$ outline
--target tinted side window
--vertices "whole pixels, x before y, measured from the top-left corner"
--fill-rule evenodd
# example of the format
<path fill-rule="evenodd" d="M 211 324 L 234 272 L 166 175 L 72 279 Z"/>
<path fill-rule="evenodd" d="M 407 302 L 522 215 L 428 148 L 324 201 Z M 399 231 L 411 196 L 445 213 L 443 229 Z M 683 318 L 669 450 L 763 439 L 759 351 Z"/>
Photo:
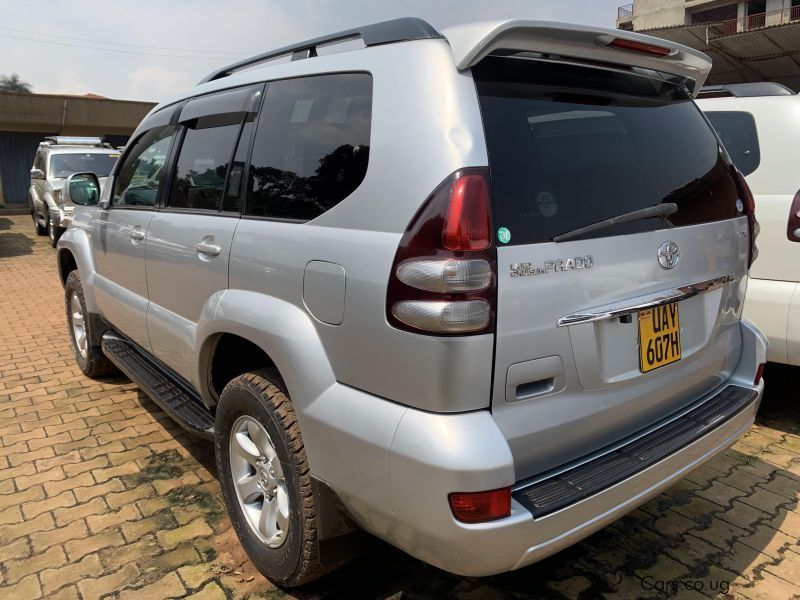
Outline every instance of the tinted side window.
<path fill-rule="evenodd" d="M 186 129 L 177 163 L 175 178 L 172 186 L 169 205 L 173 208 L 180 208 L 210 210 L 219 210 L 229 165 L 241 125 L 240 121 L 222 126 L 208 126 L 214 123 L 214 119 L 200 119 Z"/>
<path fill-rule="evenodd" d="M 115 181 L 112 204 L 122 206 L 155 206 L 163 176 L 166 160 L 174 134 L 176 130 L 174 125 L 150 130 L 143 135 L 136 141 L 120 167 Z"/>
<path fill-rule="evenodd" d="M 45 165 L 44 154 L 41 152 L 37 152 L 36 156 L 34 161 L 33 168 L 41 170 L 44 174 L 45 169 Z"/>
<path fill-rule="evenodd" d="M 372 94 L 372 77 L 361 73 L 325 75 L 273 82 L 268 85 L 254 144 L 248 178 L 246 214 L 276 218 L 310 220 L 327 211 L 352 193 L 361 183 L 366 173 L 369 153 Z"/>
<path fill-rule="evenodd" d="M 744 175 L 748 175 L 756 171 L 760 163 L 760 152 L 759 143 L 755 121 L 751 113 L 743 112 L 723 112 L 714 111 L 705 113 L 718 134 L 735 165 Z"/>

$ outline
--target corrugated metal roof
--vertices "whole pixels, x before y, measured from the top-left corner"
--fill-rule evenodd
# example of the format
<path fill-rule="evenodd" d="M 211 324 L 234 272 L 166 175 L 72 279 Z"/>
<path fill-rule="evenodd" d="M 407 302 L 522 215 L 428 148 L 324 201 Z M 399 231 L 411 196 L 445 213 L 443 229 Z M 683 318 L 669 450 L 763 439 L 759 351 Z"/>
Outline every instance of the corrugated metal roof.
<path fill-rule="evenodd" d="M 714 37 L 713 26 L 709 26 L 709 40 L 706 36 L 707 25 L 679 26 L 649 30 L 643 33 L 682 44 L 703 51 L 713 59 L 714 65 L 708 80 L 709 84 L 715 84 L 763 81 L 774 81 L 786 85 L 795 91 L 800 93 L 800 22 L 785 23 L 721 37 Z"/>

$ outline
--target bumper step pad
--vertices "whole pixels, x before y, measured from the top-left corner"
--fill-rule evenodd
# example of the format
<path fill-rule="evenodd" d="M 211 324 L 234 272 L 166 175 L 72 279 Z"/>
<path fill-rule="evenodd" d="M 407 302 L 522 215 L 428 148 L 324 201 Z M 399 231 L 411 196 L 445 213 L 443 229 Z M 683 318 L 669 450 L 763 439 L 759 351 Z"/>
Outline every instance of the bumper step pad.
<path fill-rule="evenodd" d="M 205 438 L 213 438 L 214 417 L 189 387 L 178 382 L 177 378 L 170 375 L 165 368 L 158 364 L 135 345 L 127 340 L 108 331 L 102 338 L 102 349 L 104 354 L 126 375 L 135 383 L 166 412 L 184 428 Z"/>
<path fill-rule="evenodd" d="M 572 468 L 560 469 L 554 475 L 524 486 L 513 492 L 513 497 L 537 518 L 545 516 L 613 485 L 649 467 L 708 433 L 724 422 L 736 415 L 758 397 L 755 390 L 729 384 L 715 395 L 698 406 L 643 435 L 634 435 L 629 443 L 615 444 L 612 450 L 600 451 L 597 456 Z"/>

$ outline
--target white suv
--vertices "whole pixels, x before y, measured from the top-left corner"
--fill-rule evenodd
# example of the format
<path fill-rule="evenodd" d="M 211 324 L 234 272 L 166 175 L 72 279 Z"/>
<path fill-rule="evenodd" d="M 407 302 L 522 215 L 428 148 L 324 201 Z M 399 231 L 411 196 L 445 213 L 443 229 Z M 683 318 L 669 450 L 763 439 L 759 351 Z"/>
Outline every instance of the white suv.
<path fill-rule="evenodd" d="M 800 137 L 800 96 L 780 84 L 770 83 L 750 83 L 706 88 L 700 92 L 698 103 L 716 129 L 733 161 L 744 175 L 755 198 L 757 219 L 762 229 L 758 238 L 759 256 L 751 268 L 744 312 L 745 317 L 754 321 L 769 339 L 768 361 L 800 366 L 800 232 L 800 170 L 797 165 L 796 145 Z"/>
<path fill-rule="evenodd" d="M 100 138 L 55 136 L 47 138 L 39 146 L 30 172 L 29 207 L 36 231 L 40 235 L 47 234 L 53 247 L 72 219 L 76 206 L 80 205 L 82 199 L 77 197 L 68 201 L 62 193 L 65 182 L 68 176 L 78 172 L 91 172 L 96 175 L 101 186 L 111 171 L 120 155 L 120 150 L 102 142 Z M 88 195 L 83 201 L 93 201 Z"/>

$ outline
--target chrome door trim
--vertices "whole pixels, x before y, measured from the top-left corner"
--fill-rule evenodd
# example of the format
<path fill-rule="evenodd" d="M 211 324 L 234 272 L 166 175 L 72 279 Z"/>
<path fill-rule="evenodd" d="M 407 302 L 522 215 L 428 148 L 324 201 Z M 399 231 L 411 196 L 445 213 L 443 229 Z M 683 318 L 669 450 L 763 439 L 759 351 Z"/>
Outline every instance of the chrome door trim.
<path fill-rule="evenodd" d="M 561 317 L 557 323 L 557 327 L 562 327 L 594 322 L 621 317 L 644 310 L 683 300 L 718 289 L 736 280 L 733 274 L 723 276 L 670 289 L 663 290 L 624 301 L 584 310 Z"/>

